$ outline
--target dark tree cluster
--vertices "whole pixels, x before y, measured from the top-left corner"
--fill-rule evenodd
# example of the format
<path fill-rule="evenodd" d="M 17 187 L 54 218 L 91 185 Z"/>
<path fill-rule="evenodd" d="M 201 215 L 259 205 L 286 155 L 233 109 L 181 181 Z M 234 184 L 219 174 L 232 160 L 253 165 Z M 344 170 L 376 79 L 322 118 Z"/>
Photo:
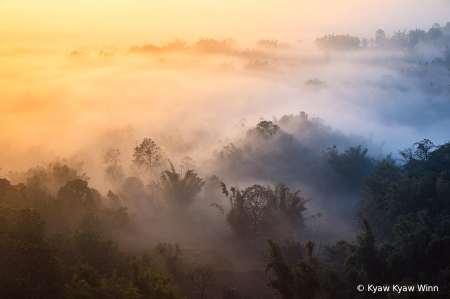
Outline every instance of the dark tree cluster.
<path fill-rule="evenodd" d="M 367 176 L 372 170 L 375 162 L 367 156 L 367 150 L 362 143 L 373 146 L 370 141 L 358 136 L 346 136 L 338 131 L 334 131 L 328 126 L 324 125 L 323 120 L 316 117 L 310 117 L 304 112 L 294 115 L 286 115 L 277 120 L 275 117 L 272 121 L 262 120 L 253 128 L 247 130 L 245 138 L 225 146 L 219 151 L 215 151 L 211 165 L 215 173 L 220 173 L 224 181 L 237 180 L 246 180 L 250 179 L 275 182 L 282 181 L 290 185 L 296 184 L 306 185 L 327 201 L 332 196 L 340 196 L 349 193 L 357 193 L 363 178 Z M 355 139 L 360 144 L 348 147 L 348 145 L 355 144 Z M 341 154 L 337 149 L 347 148 Z M 338 144 L 338 146 L 329 147 L 333 144 Z"/>
<path fill-rule="evenodd" d="M 221 293 L 223 298 L 241 298 L 241 292 L 229 278 L 243 273 L 231 269 L 229 264 L 242 263 L 252 257 L 262 262 L 251 264 L 248 278 L 257 278 L 257 290 L 265 288 L 258 274 L 267 275 L 266 285 L 283 298 L 447 298 L 450 294 L 450 143 L 439 145 L 425 139 L 400 152 L 401 164 L 389 156 L 380 160 L 370 158 L 368 149 L 361 144 L 339 151 L 337 146 L 328 147 L 330 142 L 342 140 L 342 135 L 323 125 L 323 121 L 302 112 L 269 121 L 262 119 L 256 126 L 245 131 L 245 136 L 235 145 L 230 143 L 210 161 L 221 176 L 215 175 L 201 178 L 194 160 L 186 155 L 182 160 L 179 173 L 154 140 L 146 138 L 135 149 L 131 169 L 134 176 L 125 178 L 121 162 L 121 150 L 110 148 L 104 152 L 105 177 L 112 189 L 105 196 L 89 185 L 87 176 L 64 164 L 52 163 L 47 167 L 35 167 L 24 173 L 10 173 L 12 179 L 22 179 L 21 184 L 0 178 L 0 297 L 5 298 L 136 298 L 163 299 L 212 298 Z M 316 239 L 320 225 L 311 241 L 306 221 L 322 215 L 306 216 L 308 199 L 301 197 L 300 190 L 292 191 L 287 187 L 298 181 L 326 189 L 321 195 L 341 194 L 339 205 L 359 191 L 357 216 L 361 227 L 354 240 L 340 240 L 334 244 L 322 243 L 322 237 Z M 155 237 L 154 243 L 143 250 L 121 249 L 131 235 L 137 236 L 151 226 L 165 230 L 178 223 L 197 229 L 203 225 L 214 231 L 219 220 L 229 232 L 215 231 L 214 238 L 235 253 L 222 255 L 215 249 L 182 247 L 176 242 L 164 242 Z M 426 284 L 439 287 L 439 292 L 412 292 L 400 295 L 393 291 L 382 293 L 357 292 L 356 286 L 361 284 L 415 286 Z M 291 180 L 271 184 L 252 183 L 246 188 L 235 186 L 228 189 L 221 177 L 233 177 L 244 184 L 252 177 L 243 180 L 236 173 L 255 173 L 254 182 L 287 177 Z M 206 216 L 208 204 L 226 216 L 213 221 Z M 229 199 L 229 207 L 222 207 L 217 196 L 220 191 Z M 138 216 L 145 229 L 136 227 Z M 240 128 L 246 128 L 246 122 L 242 120 Z M 246 294 L 256 291 L 249 286 Z"/>
<path fill-rule="evenodd" d="M 33 184 L 12 185 L 7 179 L 0 179 L 0 262 L 2 266 L 0 270 L 1 298 L 8 298 L 175 298 L 175 294 L 170 285 L 168 276 L 159 275 L 145 267 L 142 272 L 139 268 L 140 258 L 119 249 L 117 242 L 108 233 L 130 233 L 129 225 L 130 217 L 126 207 L 106 207 L 98 191 L 88 187 L 88 182 L 78 179 L 69 181 L 59 189 L 55 196 L 45 189 L 37 189 Z M 21 208 L 27 204 L 29 208 Z M 112 192 L 109 196 L 115 196 Z"/>
<path fill-rule="evenodd" d="M 302 257 L 297 258 L 297 267 L 288 265 L 286 253 L 282 250 L 288 243 L 282 246 L 272 240 L 268 240 L 269 262 L 266 269 L 273 274 L 268 284 L 284 298 L 315 298 L 324 295 L 330 298 L 447 298 L 450 294 L 450 200 L 450 178 L 448 174 L 450 167 L 450 143 L 436 146 L 429 140 L 425 139 L 400 152 L 404 163 L 400 166 L 386 158 L 376 165 L 372 173 L 363 180 L 362 197 L 358 213 L 362 230 L 356 238 L 356 244 L 341 240 L 332 246 L 328 245 L 324 248 L 325 260 L 316 259 L 314 271 L 306 266 L 301 267 Z M 414 287 L 413 291 L 405 293 L 401 297 L 391 288 L 389 292 L 357 292 L 356 285 L 392 286 L 397 284 L 402 287 Z M 438 286 L 439 292 L 419 292 L 418 285 Z M 297 269 L 299 273 L 317 279 L 306 286 L 300 287 L 306 280 L 296 277 Z M 316 243 L 307 244 L 305 246 L 307 252 Z M 298 296 L 295 292 L 300 288 L 304 293 Z M 317 297 L 309 297 L 312 292 Z M 321 253 L 319 248 L 317 256 Z"/>
<path fill-rule="evenodd" d="M 273 190 L 270 186 L 263 186 L 256 184 L 245 189 L 240 189 L 237 187 L 231 187 L 229 192 L 224 182 L 221 182 L 222 193 L 229 198 L 230 204 L 230 209 L 226 215 L 226 221 L 230 225 L 233 235 L 237 237 L 246 237 L 250 235 L 257 235 L 281 237 L 287 237 L 292 238 L 293 234 L 300 231 L 304 226 L 306 203 L 310 201 L 299 196 L 301 189 L 293 193 L 289 192 L 289 188 L 282 182 L 278 182 Z M 219 205 L 214 203 L 210 206 L 215 206 L 223 213 L 226 211 Z"/>

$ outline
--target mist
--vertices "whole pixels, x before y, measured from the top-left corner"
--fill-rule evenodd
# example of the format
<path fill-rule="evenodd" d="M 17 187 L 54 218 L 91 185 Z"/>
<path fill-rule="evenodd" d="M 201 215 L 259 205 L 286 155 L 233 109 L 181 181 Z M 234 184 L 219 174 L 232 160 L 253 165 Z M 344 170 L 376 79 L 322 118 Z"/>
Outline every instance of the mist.
<path fill-rule="evenodd" d="M 176 166 L 184 156 L 193 157 L 202 176 L 216 175 L 232 184 L 249 185 L 256 182 L 275 183 L 280 180 L 289 182 L 315 200 L 311 205 L 314 211 L 327 214 L 323 207 L 333 201 L 320 183 L 333 180 L 316 166 L 324 163 L 323 152 L 334 145 L 341 151 L 361 145 L 368 149 L 371 157 L 380 160 L 390 153 L 395 160 L 399 150 L 409 147 L 416 141 L 428 138 L 441 145 L 449 139 L 447 128 L 450 109 L 448 79 L 445 66 L 430 64 L 437 57 L 443 57 L 444 43 L 421 42 L 412 49 L 393 46 L 377 47 L 374 40 L 371 47 L 346 50 L 305 46 L 301 41 L 292 44 L 274 39 L 261 39 L 245 48 L 244 43 L 232 38 L 215 39 L 206 37 L 190 44 L 181 39 L 174 39 L 163 44 L 92 46 L 82 46 L 69 51 L 35 51 L 31 49 L 12 49 L 2 53 L 3 108 L 1 117 L 3 127 L 1 164 L 4 177 L 10 171 L 24 172 L 29 168 L 48 164 L 56 158 L 84 162 L 80 172 L 87 172 L 91 185 L 105 193 L 110 188 L 103 178 L 102 158 L 107 148 L 120 148 L 127 177 L 132 175 L 130 168 L 133 150 L 145 137 L 154 139 Z M 263 119 L 276 123 L 284 115 L 296 115 L 302 111 L 306 112 L 313 127 L 302 124 L 280 127 L 295 138 L 289 154 L 285 151 L 282 161 L 290 161 L 286 165 L 275 162 L 269 163 L 249 157 L 249 168 L 232 171 L 218 162 L 216 155 L 231 143 L 239 148 L 249 142 L 245 133 Z M 252 150 L 262 149 L 268 157 L 280 151 L 278 142 L 271 145 L 255 143 Z M 356 198 L 349 205 L 338 204 L 346 213 L 356 207 Z M 238 123 L 244 119 L 245 126 L 239 128 Z"/>
<path fill-rule="evenodd" d="M 40 160 L 32 161 L 24 154 L 34 148 L 44 148 L 53 155 L 64 156 L 79 151 L 121 146 L 100 137 L 115 129 L 132 127 L 135 142 L 147 136 L 159 141 L 161 135 L 178 131 L 183 134 L 200 129 L 210 134 L 209 146 L 201 146 L 201 156 L 216 149 L 211 144 L 219 140 L 239 138 L 243 134 L 234 127 L 244 117 L 252 127 L 262 118 L 269 120 L 302 111 L 320 118 L 335 131 L 361 136 L 345 147 L 354 146 L 368 139 L 380 148 L 373 155 L 394 153 L 426 137 L 441 143 L 449 139 L 445 129 L 448 122 L 448 77 L 444 67 L 418 65 L 443 56 L 444 45 L 418 45 L 412 53 L 405 53 L 403 49 L 378 49 L 373 47 L 356 51 L 337 51 L 318 49 L 307 49 L 300 43 L 290 44 L 275 40 L 260 40 L 250 48 L 244 48 L 233 38 L 219 40 L 204 38 L 192 44 L 177 40 L 148 49 L 151 44 L 125 47 L 122 52 L 118 46 L 90 47 L 84 46 L 65 52 L 36 52 L 30 49 L 19 49 L 2 52 L 2 128 L 2 168 L 10 170 L 41 164 Z M 317 79 L 324 84 L 307 84 L 308 80 Z M 102 153 L 91 153 L 97 160 Z M 417 69 L 422 74 L 412 74 Z"/>
<path fill-rule="evenodd" d="M 85 182 L 94 203 L 88 212 L 76 209 L 74 216 L 65 222 L 42 207 L 37 208 L 47 221 L 47 235 L 78 234 L 85 224 L 101 223 L 106 233 L 117 241 L 117 246 L 135 255 L 126 261 L 144 261 L 146 249 L 150 254 L 153 268 L 173 279 L 177 294 L 199 295 L 181 282 L 189 267 L 206 262 L 214 264 L 223 277 L 242 272 L 249 279 L 265 277 L 262 270 L 268 257 L 258 253 L 266 247 L 265 236 L 281 243 L 293 240 L 302 244 L 312 240 L 321 248 L 343 239 L 353 242 L 365 231 L 355 225 L 362 210 L 361 200 L 366 180 L 378 165 L 389 163 L 399 168 L 409 164 L 405 155 L 399 152 L 429 139 L 438 147 L 450 141 L 450 79 L 448 71 L 450 59 L 450 23 L 442 23 L 449 6 L 438 1 L 442 9 L 426 8 L 436 17 L 426 25 L 409 18 L 402 23 L 380 19 L 367 21 L 366 27 L 348 23 L 340 25 L 337 15 L 327 23 L 304 19 L 285 33 L 286 23 L 273 27 L 262 25 L 267 15 L 269 25 L 283 19 L 283 10 L 270 13 L 270 5 L 261 5 L 258 16 L 252 19 L 262 26 L 253 36 L 241 14 L 236 15 L 236 24 L 225 26 L 228 32 L 206 28 L 211 16 L 190 23 L 196 30 L 182 30 L 180 25 L 164 25 L 165 31 L 142 36 L 136 25 L 147 25 L 143 13 L 136 13 L 134 26 L 131 14 L 119 16 L 124 5 L 117 2 L 108 9 L 124 24 L 122 28 L 104 15 L 93 18 L 101 7 L 100 3 L 81 3 L 89 13 L 85 23 L 76 19 L 77 11 L 60 13 L 71 21 L 64 36 L 55 18 L 28 31 L 17 25 L 15 34 L 2 27 L 0 34 L 9 40 L 0 51 L 0 127 L 0 176 L 18 188 L 44 189 L 50 202 L 64 199 L 65 188 L 77 179 Z M 285 218 L 271 228 L 266 218 L 258 229 L 255 221 L 249 243 L 237 238 L 230 219 L 240 193 L 244 193 L 252 186 L 263 186 L 270 195 L 285 193 L 299 201 L 300 229 L 288 231 Z M 189 172 L 198 188 L 185 210 L 176 209 L 164 192 L 164 179 L 185 178 Z M 161 163 L 146 173 L 137 168 L 137 149 L 147 137 L 161 149 Z M 187 256 L 176 270 L 167 268 L 167 256 L 157 255 L 160 244 L 180 244 Z M 61 8 L 47 0 L 44 7 L 36 7 L 37 15 L 46 16 Z M 112 165 L 124 171 L 116 182 L 108 180 L 107 167 Z M 360 159 L 355 169 L 340 168 L 340 160 L 348 157 Z M 31 13 L 30 8 L 5 2 L 9 11 Z M 141 8 L 158 8 L 176 18 L 181 12 L 148 4 Z M 304 2 L 299 7 L 321 12 L 321 5 Z M 105 158 L 112 150 L 119 154 L 113 164 Z M 216 11 L 217 7 L 196 4 L 206 12 Z M 413 0 L 410 9 L 415 12 L 423 5 Z M 348 2 L 338 8 L 344 12 L 354 7 Z M 294 20 L 294 14 L 285 12 L 286 22 Z M 421 27 L 416 39 L 411 31 Z M 5 205 L 15 202 L 5 195 Z M 79 30 L 93 27 L 84 36 Z M 244 12 L 254 6 L 241 4 Z M 13 211 L 11 223 L 19 223 Z M 260 291 L 267 298 L 272 298 L 268 291 Z M 328 7 L 322 15 L 333 15 Z M 385 16 L 400 12 L 393 8 Z M 126 225 L 118 224 L 119 214 Z M 186 18 L 196 19 L 191 12 Z M 38 30 L 43 35 L 32 37 Z M 102 275 L 113 277 L 105 270 Z"/>

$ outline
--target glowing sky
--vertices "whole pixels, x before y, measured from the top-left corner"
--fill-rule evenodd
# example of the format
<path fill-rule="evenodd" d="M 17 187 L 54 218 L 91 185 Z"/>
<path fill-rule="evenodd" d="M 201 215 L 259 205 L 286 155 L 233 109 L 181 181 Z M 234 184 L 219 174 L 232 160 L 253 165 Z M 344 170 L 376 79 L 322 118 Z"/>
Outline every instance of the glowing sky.
<path fill-rule="evenodd" d="M 246 40 L 256 40 L 260 38 L 275 38 L 290 42 L 300 39 L 308 41 L 328 33 L 357 35 L 361 37 L 373 37 L 373 33 L 381 27 L 390 35 L 395 30 L 418 28 L 429 28 L 434 22 L 440 22 L 444 26 L 450 11 L 449 1 L 437 0 L 426 1 L 420 0 L 387 0 L 371 1 L 349 0 L 310 0 L 306 1 L 282 0 L 275 1 L 245 0 L 214 1 L 206 0 L 176 1 L 145 1 L 131 0 L 127 1 L 85 0 L 72 1 L 52 0 L 43 1 L 9 0 L 0 0 L 0 37 L 2 44 L 27 45 L 59 45 L 79 43 L 94 44 L 136 44 L 152 42 L 160 43 L 175 38 L 183 38 L 188 41 L 204 37 L 219 38 L 223 36 Z"/>

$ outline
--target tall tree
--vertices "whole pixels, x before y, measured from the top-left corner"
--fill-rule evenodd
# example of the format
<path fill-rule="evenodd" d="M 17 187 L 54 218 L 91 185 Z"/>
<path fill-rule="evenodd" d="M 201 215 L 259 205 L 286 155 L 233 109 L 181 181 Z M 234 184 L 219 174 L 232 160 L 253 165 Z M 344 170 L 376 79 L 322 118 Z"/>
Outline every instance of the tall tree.
<path fill-rule="evenodd" d="M 251 221 L 253 228 L 253 232 L 257 233 L 261 222 L 266 215 L 266 214 L 270 212 L 269 202 L 269 198 L 270 194 L 268 189 L 266 187 L 256 184 L 251 187 L 247 188 L 244 192 L 245 202 L 244 206 L 247 211 Z"/>
<path fill-rule="evenodd" d="M 120 157 L 121 153 L 119 149 L 115 148 L 108 148 L 103 158 L 103 163 L 107 165 L 107 168 L 103 170 L 105 173 L 104 178 L 110 182 L 113 190 L 117 190 L 123 181 L 125 177 L 121 163 Z"/>
<path fill-rule="evenodd" d="M 385 32 L 381 29 L 378 29 L 375 34 L 375 39 L 377 46 L 381 46 L 385 45 L 385 44 L 387 40 Z"/>
<path fill-rule="evenodd" d="M 181 170 L 181 174 L 182 176 L 183 172 L 191 170 L 195 171 L 196 169 L 195 161 L 190 157 L 189 156 L 185 156 L 185 157 L 181 159 L 181 163 L 180 166 Z"/>
<path fill-rule="evenodd" d="M 278 291 L 283 299 L 313 299 L 320 286 L 320 281 L 316 269 L 318 264 L 318 260 L 313 255 L 316 244 L 309 240 L 305 246 L 307 258 L 296 261 L 295 266 L 289 266 L 286 260 L 285 251 L 286 253 L 285 246 L 281 246 L 275 241 L 268 239 L 268 245 L 269 261 L 266 265 L 266 275 L 269 271 L 271 275 L 268 283 L 265 284 L 271 287 Z M 291 246 L 291 244 L 286 245 Z"/>
<path fill-rule="evenodd" d="M 411 30 L 408 32 L 409 44 L 412 48 L 413 47 L 419 43 L 421 41 L 425 40 L 426 38 L 426 32 L 420 29 L 414 29 L 416 30 Z"/>
<path fill-rule="evenodd" d="M 367 156 L 368 150 L 367 148 L 362 149 L 362 143 L 356 147 L 351 147 L 340 154 L 335 146 L 328 148 L 324 155 L 330 165 L 335 171 L 336 173 L 340 175 L 345 183 L 344 186 L 349 192 L 356 192 L 362 182 L 362 179 L 367 176 L 372 172 L 374 166 L 372 160 Z"/>
<path fill-rule="evenodd" d="M 161 166 L 163 161 L 164 153 L 159 146 L 157 146 L 155 142 L 148 138 L 144 138 L 143 142 L 137 147 L 135 147 L 135 151 L 133 155 L 134 159 L 132 161 L 133 165 L 132 166 L 136 167 L 139 171 L 143 172 L 147 176 L 148 176 L 150 181 L 153 180 L 153 175 L 157 168 Z"/>

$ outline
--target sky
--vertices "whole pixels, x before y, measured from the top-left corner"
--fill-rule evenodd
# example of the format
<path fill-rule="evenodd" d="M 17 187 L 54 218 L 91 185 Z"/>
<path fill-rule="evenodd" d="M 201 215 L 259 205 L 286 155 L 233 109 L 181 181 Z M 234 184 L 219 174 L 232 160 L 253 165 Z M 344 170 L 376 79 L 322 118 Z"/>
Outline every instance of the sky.
<path fill-rule="evenodd" d="M 223 36 L 248 41 L 264 38 L 275 38 L 289 42 L 298 40 L 313 41 L 315 37 L 330 33 L 355 35 L 368 38 L 373 37 L 375 31 L 381 27 L 390 35 L 395 30 L 422 28 L 428 28 L 437 21 L 444 25 L 450 12 L 450 2 L 441 0 L 425 1 L 421 0 L 371 1 L 343 0 L 336 1 L 330 0 L 300 1 L 296 0 L 266 1 L 247 0 L 215 1 L 198 0 L 186 1 L 140 1 L 136 0 L 124 1 L 84 1 L 45 1 L 1 0 L 0 5 L 0 16 L 2 20 L 0 27 L 0 36 L 3 45 L 26 46 L 62 47 L 79 43 L 94 44 L 136 44 L 152 42 L 161 43 L 173 38 L 183 38 L 188 41 L 206 37 L 219 38 Z"/>
<path fill-rule="evenodd" d="M 389 37 L 395 30 L 428 29 L 436 22 L 444 26 L 450 19 L 450 2 L 441 0 L 351 1 L 294 1 L 290 0 L 272 1 L 172 1 L 105 1 L 101 0 L 53 1 L 0 0 L 0 108 L 0 176 L 10 170 L 23 170 L 55 155 L 66 156 L 80 150 L 88 152 L 100 162 L 102 150 L 111 146 L 129 148 L 134 145 L 107 134 L 131 126 L 135 129 L 132 143 L 147 137 L 161 140 L 161 135 L 179 131 L 206 130 L 212 135 L 211 142 L 240 136 L 234 125 L 244 117 L 252 127 L 263 117 L 269 119 L 303 111 L 322 118 L 326 124 L 347 134 L 354 133 L 384 145 L 384 154 L 404 148 L 424 138 L 434 138 L 438 143 L 447 142 L 450 138 L 445 128 L 448 124 L 448 98 L 424 95 L 416 81 L 404 82 L 398 74 L 402 68 L 407 69 L 414 64 L 391 64 L 389 59 L 403 55 L 400 51 L 381 53 L 371 52 L 329 55 L 313 46 L 315 38 L 333 33 L 372 38 L 376 30 L 382 28 Z M 176 39 L 186 42 L 186 50 L 175 52 L 156 52 L 132 55 L 130 48 L 153 44 L 160 48 Z M 276 40 L 290 45 L 289 50 L 257 48 L 259 39 Z M 196 48 L 196 41 L 212 38 L 222 42 L 219 51 Z M 319 78 L 327 83 L 327 89 L 310 91 L 303 83 L 312 78 Z M 416 61 L 433 59 L 440 51 L 422 47 Z M 215 146 L 204 146 L 197 155 L 208 158 Z M 445 74 L 436 80 L 444 85 Z"/>

